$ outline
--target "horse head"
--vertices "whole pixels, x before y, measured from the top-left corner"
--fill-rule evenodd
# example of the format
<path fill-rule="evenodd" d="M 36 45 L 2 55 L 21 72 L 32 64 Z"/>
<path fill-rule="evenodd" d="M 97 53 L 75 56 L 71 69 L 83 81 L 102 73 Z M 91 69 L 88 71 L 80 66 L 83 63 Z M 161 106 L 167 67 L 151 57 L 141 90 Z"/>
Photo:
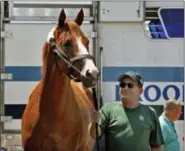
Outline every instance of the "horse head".
<path fill-rule="evenodd" d="M 48 61 L 52 61 L 54 60 L 51 60 L 51 55 L 55 54 L 55 62 L 59 70 L 69 75 L 73 78 L 77 79 L 81 81 L 85 87 L 90 87 L 94 86 L 98 78 L 99 72 L 96 66 L 95 65 L 94 58 L 93 56 L 89 54 L 88 45 L 89 45 L 89 41 L 80 28 L 81 25 L 83 21 L 84 17 L 83 9 L 80 10 L 75 20 L 70 20 L 66 19 L 66 15 L 63 9 L 62 10 L 58 18 L 58 22 L 57 26 L 52 29 L 48 35 L 47 41 L 50 45 L 51 49 L 49 50 L 48 54 L 45 53 L 43 57 L 44 63 L 47 66 L 51 66 L 48 62 Z M 44 58 L 48 58 L 46 57 L 50 58 L 50 60 Z M 49 68 L 47 67 L 44 69 Z"/>

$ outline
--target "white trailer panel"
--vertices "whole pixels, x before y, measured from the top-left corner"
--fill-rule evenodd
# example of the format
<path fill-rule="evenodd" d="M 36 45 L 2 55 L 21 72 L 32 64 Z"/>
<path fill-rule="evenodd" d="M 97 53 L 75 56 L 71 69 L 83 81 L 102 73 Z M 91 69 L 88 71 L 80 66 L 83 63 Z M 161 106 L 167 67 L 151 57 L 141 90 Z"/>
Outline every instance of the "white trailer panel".
<path fill-rule="evenodd" d="M 100 21 L 107 22 L 121 22 L 125 21 L 125 22 L 129 21 L 133 22 L 143 21 L 144 17 L 144 5 L 142 1 L 136 2 L 125 2 L 119 1 L 115 2 L 113 1 L 111 2 L 100 2 L 100 9 L 99 13 Z"/>

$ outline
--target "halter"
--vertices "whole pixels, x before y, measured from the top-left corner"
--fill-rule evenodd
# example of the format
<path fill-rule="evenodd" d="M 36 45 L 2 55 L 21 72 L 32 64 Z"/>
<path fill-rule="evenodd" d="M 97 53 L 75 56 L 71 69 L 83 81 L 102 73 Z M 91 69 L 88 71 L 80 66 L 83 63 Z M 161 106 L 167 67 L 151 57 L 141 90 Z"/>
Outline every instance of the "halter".
<path fill-rule="evenodd" d="M 89 54 L 85 54 L 73 57 L 72 58 L 68 56 L 59 48 L 57 46 L 54 38 L 50 38 L 50 42 L 51 48 L 52 48 L 54 53 L 68 65 L 68 76 L 71 78 L 77 80 L 75 81 L 80 81 L 80 79 L 76 79 L 71 73 L 72 69 L 76 71 L 76 72 L 80 74 L 80 76 L 84 76 L 81 73 L 81 72 L 78 68 L 73 65 L 74 62 L 80 60 L 85 59 L 83 58 L 88 58 L 93 60 L 94 62 L 94 58 L 93 56 Z"/>

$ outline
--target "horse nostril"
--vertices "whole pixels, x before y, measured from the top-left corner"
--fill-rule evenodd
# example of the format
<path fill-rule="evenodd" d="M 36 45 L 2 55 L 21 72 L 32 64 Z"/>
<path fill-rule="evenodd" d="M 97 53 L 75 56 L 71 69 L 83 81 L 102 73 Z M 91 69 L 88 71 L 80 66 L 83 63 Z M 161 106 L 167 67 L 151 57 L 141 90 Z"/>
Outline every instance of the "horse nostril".
<path fill-rule="evenodd" d="M 97 70 L 89 70 L 89 68 L 86 72 L 86 77 L 89 78 L 97 79 L 97 78 L 99 75 L 99 71 Z"/>
<path fill-rule="evenodd" d="M 91 75 L 90 70 L 89 72 L 89 68 L 86 72 L 86 77 L 90 77 Z"/>

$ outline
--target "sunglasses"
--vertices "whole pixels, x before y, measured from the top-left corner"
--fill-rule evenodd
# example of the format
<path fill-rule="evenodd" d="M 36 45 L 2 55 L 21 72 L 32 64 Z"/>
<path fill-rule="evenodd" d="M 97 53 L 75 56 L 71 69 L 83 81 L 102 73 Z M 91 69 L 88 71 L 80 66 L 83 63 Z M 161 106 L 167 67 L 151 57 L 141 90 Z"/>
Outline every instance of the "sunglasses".
<path fill-rule="evenodd" d="M 125 88 L 126 86 L 131 89 L 131 88 L 135 87 L 133 86 L 138 84 L 136 83 L 128 83 L 122 82 L 119 84 L 121 88 Z"/>

